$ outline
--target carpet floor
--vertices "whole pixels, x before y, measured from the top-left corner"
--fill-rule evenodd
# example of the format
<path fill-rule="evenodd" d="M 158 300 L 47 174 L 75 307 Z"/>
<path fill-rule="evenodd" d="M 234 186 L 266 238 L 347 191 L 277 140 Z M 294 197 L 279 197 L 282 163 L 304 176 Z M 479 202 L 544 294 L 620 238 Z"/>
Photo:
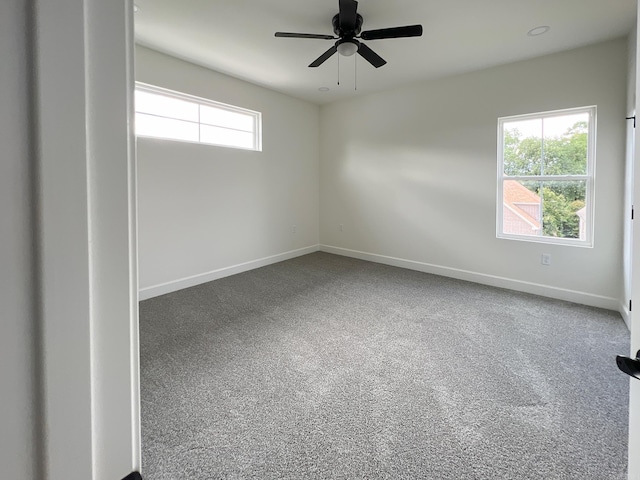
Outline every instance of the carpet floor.
<path fill-rule="evenodd" d="M 616 369 L 615 355 L 629 351 L 629 333 L 618 313 L 319 252 L 140 302 L 142 445 L 143 476 L 146 480 L 187 479 L 567 479 L 626 480 L 629 379 Z"/>

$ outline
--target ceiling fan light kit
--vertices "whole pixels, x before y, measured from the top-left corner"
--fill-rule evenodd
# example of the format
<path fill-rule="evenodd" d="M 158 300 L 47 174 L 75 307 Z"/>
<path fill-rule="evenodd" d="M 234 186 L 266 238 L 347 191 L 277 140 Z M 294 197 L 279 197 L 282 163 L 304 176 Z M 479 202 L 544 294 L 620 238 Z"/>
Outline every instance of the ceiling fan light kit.
<path fill-rule="evenodd" d="M 339 0 L 339 13 L 332 18 L 333 30 L 336 36 L 317 34 L 281 32 L 275 32 L 275 37 L 337 40 L 336 43 L 308 66 L 313 68 L 319 66 L 336 53 L 345 56 L 353 56 L 356 52 L 375 67 L 378 68 L 388 63 L 366 45 L 356 39 L 368 40 L 375 40 L 395 38 L 417 37 L 422 35 L 423 30 L 421 25 L 415 25 L 380 29 L 361 32 L 363 17 L 357 13 L 358 2 L 354 0 Z"/>
<path fill-rule="evenodd" d="M 338 42 L 337 46 L 337 50 L 340 55 L 347 56 L 351 56 L 356 53 L 359 49 L 359 43 L 355 40 L 344 40 Z"/>

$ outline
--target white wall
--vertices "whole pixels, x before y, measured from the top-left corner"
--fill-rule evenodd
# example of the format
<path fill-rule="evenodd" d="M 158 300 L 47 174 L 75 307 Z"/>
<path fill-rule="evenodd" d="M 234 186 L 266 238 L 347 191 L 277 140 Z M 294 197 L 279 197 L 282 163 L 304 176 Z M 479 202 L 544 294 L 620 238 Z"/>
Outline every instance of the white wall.
<path fill-rule="evenodd" d="M 622 39 L 571 51 L 328 105 L 321 109 L 321 226 L 321 249 L 551 296 L 617 309 L 622 285 L 622 218 L 624 179 L 626 64 L 626 41 Z M 597 104 L 598 110 L 595 223 L 594 248 L 581 248 L 508 240 L 496 239 L 496 195 L 497 117 Z M 541 266 L 541 253 L 551 253 L 552 266 Z"/>
<path fill-rule="evenodd" d="M 319 107 L 206 69 L 139 46 L 136 52 L 136 79 L 142 82 L 262 112 L 263 128 L 263 152 L 258 152 L 145 138 L 138 139 L 139 260 L 141 299 L 217 278 L 221 276 L 317 249 L 318 239 L 318 196 Z"/>
<path fill-rule="evenodd" d="M 40 435 L 37 430 L 36 377 L 35 300 L 33 216 L 32 205 L 33 160 L 30 148 L 29 97 L 31 90 L 29 75 L 29 26 L 25 0 L 7 0 L 0 2 L 0 113 L 0 143 L 2 150 L 0 161 L 0 398 L 0 478 L 23 480 L 38 478 L 38 439 Z"/>

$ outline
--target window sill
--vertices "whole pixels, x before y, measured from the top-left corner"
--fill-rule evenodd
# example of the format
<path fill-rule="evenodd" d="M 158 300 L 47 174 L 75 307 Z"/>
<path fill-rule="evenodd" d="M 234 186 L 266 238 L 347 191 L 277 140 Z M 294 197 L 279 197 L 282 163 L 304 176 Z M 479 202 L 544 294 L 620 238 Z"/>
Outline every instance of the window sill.
<path fill-rule="evenodd" d="M 524 242 L 539 243 L 564 246 L 587 248 L 593 248 L 593 241 L 565 238 L 520 235 L 498 234 L 495 237 L 500 240 L 512 240 Z"/>

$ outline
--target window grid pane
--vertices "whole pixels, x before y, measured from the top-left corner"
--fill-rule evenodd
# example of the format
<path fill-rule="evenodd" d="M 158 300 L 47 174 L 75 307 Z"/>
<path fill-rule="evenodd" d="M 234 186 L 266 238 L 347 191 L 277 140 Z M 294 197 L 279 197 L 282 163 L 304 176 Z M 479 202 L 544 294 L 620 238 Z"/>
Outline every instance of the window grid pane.
<path fill-rule="evenodd" d="M 586 182 L 582 181 L 564 182 L 550 181 L 541 183 L 543 211 L 543 235 L 547 237 L 568 238 L 586 240 Z"/>
<path fill-rule="evenodd" d="M 533 181 L 521 181 L 509 179 L 503 181 L 503 232 L 509 234 L 535 236 L 540 236 L 542 232 L 541 225 L 542 199 L 537 193 L 540 188 L 540 183 Z"/>
<path fill-rule="evenodd" d="M 200 142 L 218 145 L 250 149 L 254 148 L 254 137 L 250 132 L 246 132 L 200 124 Z"/>
<path fill-rule="evenodd" d="M 136 135 L 187 141 L 194 142 L 199 142 L 198 123 L 162 117 L 141 113 L 137 113 L 135 118 L 136 120 Z"/>
<path fill-rule="evenodd" d="M 543 120 L 544 125 L 543 148 L 543 169 L 544 175 L 587 175 L 587 159 L 588 119 L 588 113 L 550 117 Z"/>
<path fill-rule="evenodd" d="M 204 105 L 200 105 L 200 122 L 203 124 L 248 132 L 254 132 L 254 120 L 253 116 L 242 113 L 234 112 L 222 109 Z"/>
<path fill-rule="evenodd" d="M 529 120 L 506 122 L 503 127 L 504 133 L 504 174 L 509 176 L 520 175 L 541 175 L 542 143 L 542 136 L 543 132 L 541 119 L 529 119 Z"/>
<path fill-rule="evenodd" d="M 146 113 L 164 117 L 197 122 L 198 120 L 198 105 L 191 102 L 145 91 L 137 90 L 135 95 L 136 111 L 140 113 Z"/>

